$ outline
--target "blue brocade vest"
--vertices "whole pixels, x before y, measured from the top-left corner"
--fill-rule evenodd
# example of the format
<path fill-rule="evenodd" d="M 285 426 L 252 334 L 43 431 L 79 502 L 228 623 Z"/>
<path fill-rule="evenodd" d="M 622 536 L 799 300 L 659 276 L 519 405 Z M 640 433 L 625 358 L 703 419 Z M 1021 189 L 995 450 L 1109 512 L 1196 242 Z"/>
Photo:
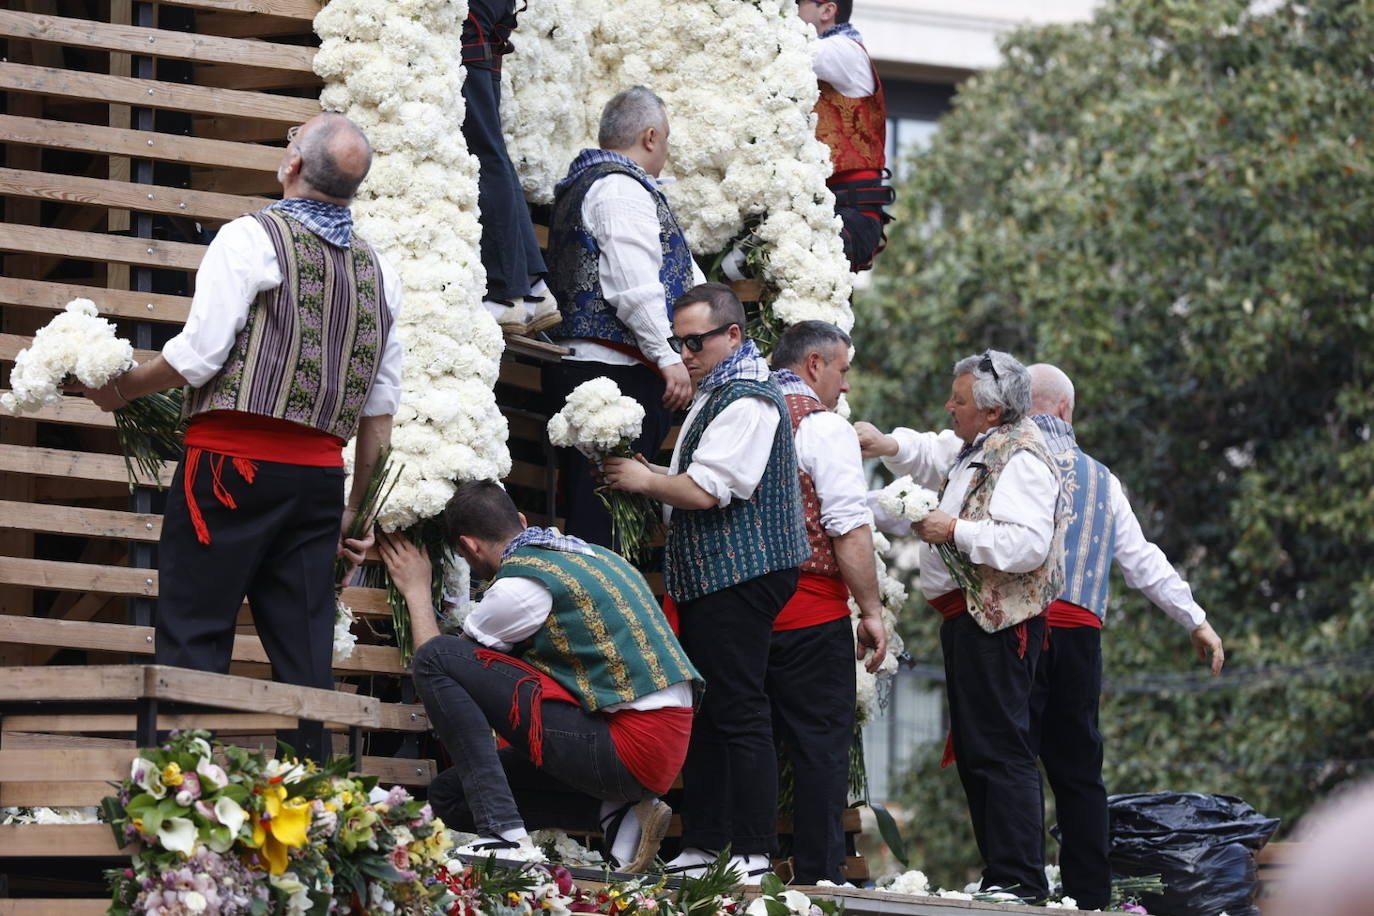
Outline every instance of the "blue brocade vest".
<path fill-rule="evenodd" d="M 582 204 L 594 182 L 612 174 L 625 174 L 639 182 L 655 200 L 660 228 L 659 235 L 662 257 L 659 278 L 664 288 L 667 316 L 671 322 L 674 301 L 693 286 L 693 261 L 687 242 L 665 196 L 650 176 L 642 170 L 618 162 L 599 162 L 588 167 L 562 185 L 556 197 L 550 226 L 549 255 L 547 282 L 557 301 L 564 320 L 549 331 L 551 336 L 584 338 L 615 343 L 639 350 L 634 334 L 616 317 L 614 308 L 602 295 L 599 273 L 600 247 L 582 219 Z"/>
<path fill-rule="evenodd" d="M 667 532 L 664 563 L 665 589 L 678 602 L 690 601 L 771 572 L 800 566 L 810 555 L 810 546 L 806 535 L 794 442 L 788 409 L 776 384 L 737 378 L 717 388 L 683 437 L 677 468 L 681 472 L 687 468 L 707 426 L 732 402 L 744 396 L 763 397 L 775 405 L 780 417 L 764 474 L 749 500 L 733 499 L 723 508 L 716 506 L 701 510 L 674 509 Z"/>
<path fill-rule="evenodd" d="M 1114 516 L 1109 499 L 1110 473 L 1104 465 L 1086 454 L 1078 447 L 1072 427 L 1056 416 L 1036 415 L 1031 418 L 1040 428 L 1061 472 L 1063 501 L 1070 509 L 1065 545 L 1065 583 L 1060 599 L 1090 610 L 1101 619 L 1105 618 L 1109 591 L 1109 573 L 1114 554 Z"/>

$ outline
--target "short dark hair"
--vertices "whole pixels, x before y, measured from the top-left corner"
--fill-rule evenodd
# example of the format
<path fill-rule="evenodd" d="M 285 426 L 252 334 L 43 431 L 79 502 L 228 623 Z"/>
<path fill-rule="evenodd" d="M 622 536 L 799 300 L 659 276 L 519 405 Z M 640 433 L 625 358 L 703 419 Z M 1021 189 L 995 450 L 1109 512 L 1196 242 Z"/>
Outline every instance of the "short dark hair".
<path fill-rule="evenodd" d="M 836 17 L 836 22 L 841 23 L 847 22 L 851 19 L 853 4 L 853 0 L 832 0 L 835 4 L 837 8 Z"/>
<path fill-rule="evenodd" d="M 300 177 L 310 187 L 327 196 L 344 200 L 352 200 L 371 167 L 371 146 L 364 133 L 344 116 L 335 115 L 322 118 L 296 145 L 302 160 Z M 334 152 L 341 133 L 350 133 L 364 144 L 366 158 L 360 175 L 346 170 L 340 164 Z"/>
<path fill-rule="evenodd" d="M 495 542 L 506 540 L 520 532 L 523 526 L 518 512 L 508 493 L 495 480 L 467 481 L 460 485 L 443 510 L 443 520 L 448 543 L 455 544 L 460 536 L 470 536 L 482 541 Z"/>
<path fill-rule="evenodd" d="M 674 304 L 674 309 L 680 309 L 693 304 L 703 303 L 708 304 L 713 321 L 718 325 L 738 324 L 743 332 L 746 327 L 746 318 L 744 308 L 740 300 L 729 286 L 715 281 L 695 286 L 679 297 Z"/>
<path fill-rule="evenodd" d="M 818 320 L 804 320 L 788 327 L 779 338 L 772 354 L 771 365 L 774 369 L 793 368 L 802 364 L 811 352 L 820 352 L 823 356 L 834 346 L 841 345 L 847 348 L 852 345 L 851 337 L 833 324 Z"/>

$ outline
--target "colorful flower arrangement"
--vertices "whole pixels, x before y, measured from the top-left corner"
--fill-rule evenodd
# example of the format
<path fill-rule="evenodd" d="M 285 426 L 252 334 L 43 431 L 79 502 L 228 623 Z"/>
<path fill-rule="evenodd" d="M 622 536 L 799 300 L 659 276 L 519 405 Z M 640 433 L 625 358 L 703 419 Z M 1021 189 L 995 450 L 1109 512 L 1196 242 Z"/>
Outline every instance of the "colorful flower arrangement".
<path fill-rule="evenodd" d="M 427 806 L 398 787 L 386 793 L 376 790 L 374 778 L 349 776 L 346 757 L 323 767 L 290 759 L 275 759 L 231 745 L 212 748 L 207 731 L 173 732 L 164 745 L 139 752 L 117 794 L 103 799 L 101 809 L 119 844 L 133 843 L 137 850 L 129 867 L 108 872 L 112 889 L 111 914 L 306 914 L 386 912 L 427 914 L 446 911 L 450 895 L 440 875 L 451 844 L 448 832 Z"/>

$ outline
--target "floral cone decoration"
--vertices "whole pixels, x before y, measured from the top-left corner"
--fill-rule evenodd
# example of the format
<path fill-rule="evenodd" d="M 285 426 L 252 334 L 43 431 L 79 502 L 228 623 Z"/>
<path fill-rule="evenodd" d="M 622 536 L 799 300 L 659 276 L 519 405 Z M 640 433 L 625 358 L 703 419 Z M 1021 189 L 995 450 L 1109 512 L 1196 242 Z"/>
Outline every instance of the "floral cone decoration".
<path fill-rule="evenodd" d="M 594 145 L 601 108 L 613 93 L 639 83 L 661 95 L 668 109 L 672 144 L 669 171 L 681 179 L 666 189 L 694 253 L 710 264 L 739 241 L 748 257 L 746 273 L 765 282 L 770 324 L 789 325 L 808 318 L 829 321 L 848 331 L 854 322 L 850 309 L 851 275 L 841 246 L 833 196 L 824 183 L 832 171 L 828 149 L 815 138 L 812 110 L 819 93 L 812 63 L 814 32 L 798 18 L 793 0 L 589 0 L 552 0 L 532 6 L 520 19 L 514 38 L 517 50 L 504 84 L 503 108 L 508 147 L 531 201 L 551 202 L 554 186 L 580 148 Z"/>
<path fill-rule="evenodd" d="M 633 442 L 640 435 L 645 412 L 643 406 L 630 397 L 622 395 L 616 383 L 609 378 L 601 377 L 580 384 L 569 393 L 564 407 L 548 421 L 549 441 L 555 446 L 576 448 L 591 461 L 598 463 L 607 456 L 634 458 Z M 620 553 L 632 563 L 642 563 L 648 542 L 659 523 L 659 509 L 656 502 L 643 494 L 601 487 L 596 491 L 611 515 L 613 536 Z"/>
<path fill-rule="evenodd" d="M 467 3 L 448 0 L 333 0 L 316 15 L 314 27 L 322 41 L 313 66 L 326 83 L 320 106 L 345 114 L 366 132 L 374 148 L 373 165 L 353 207 L 358 232 L 396 265 L 404 290 L 404 304 L 397 329 L 406 350 L 401 403 L 395 417 L 391 443 L 401 479 L 377 522 L 390 532 L 438 514 L 461 480 L 502 478 L 510 471 L 506 420 L 497 407 L 493 391 L 503 345 L 501 332 L 480 305 L 485 289 L 485 273 L 480 262 L 476 158 L 468 153 L 460 131 L 466 110 L 460 92 L 466 70 L 458 62 Z"/>

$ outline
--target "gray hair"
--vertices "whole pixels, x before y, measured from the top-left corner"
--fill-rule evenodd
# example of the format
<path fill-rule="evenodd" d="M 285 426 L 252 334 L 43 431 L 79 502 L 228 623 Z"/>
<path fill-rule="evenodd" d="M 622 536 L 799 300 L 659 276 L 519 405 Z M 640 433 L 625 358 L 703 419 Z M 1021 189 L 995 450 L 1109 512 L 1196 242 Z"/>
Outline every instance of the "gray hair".
<path fill-rule="evenodd" d="M 972 390 L 975 404 L 980 409 L 1002 407 L 1001 424 L 1016 424 L 1029 413 L 1031 404 L 1031 380 L 1027 368 L 1008 353 L 989 349 L 983 353 L 964 358 L 955 363 L 952 375 L 956 378 L 969 373 L 974 379 Z"/>
<path fill-rule="evenodd" d="M 806 320 L 788 327 L 778 340 L 772 355 L 771 365 L 774 369 L 793 368 L 801 365 L 812 351 L 820 353 L 824 357 L 838 344 L 847 349 L 851 344 L 850 336 L 831 323 L 818 320 Z"/>
<path fill-rule="evenodd" d="M 333 113 L 327 113 L 320 117 L 319 123 L 297 140 L 296 146 L 302 160 L 300 178 L 313 189 L 327 196 L 344 200 L 351 200 L 370 169 L 372 154 L 371 145 L 363 131 L 347 117 Z"/>
<path fill-rule="evenodd" d="M 1063 402 L 1071 409 L 1075 406 L 1075 392 L 1073 384 L 1068 375 L 1056 366 L 1046 363 L 1038 363 L 1028 367 L 1032 384 L 1032 408 L 1035 413 L 1053 414 Z"/>
<path fill-rule="evenodd" d="M 645 87 L 636 85 L 613 96 L 604 106 L 599 126 L 598 145 L 604 150 L 622 150 L 632 147 L 644 131 L 650 127 L 665 131 L 667 127 L 666 107 L 660 97 Z"/>

